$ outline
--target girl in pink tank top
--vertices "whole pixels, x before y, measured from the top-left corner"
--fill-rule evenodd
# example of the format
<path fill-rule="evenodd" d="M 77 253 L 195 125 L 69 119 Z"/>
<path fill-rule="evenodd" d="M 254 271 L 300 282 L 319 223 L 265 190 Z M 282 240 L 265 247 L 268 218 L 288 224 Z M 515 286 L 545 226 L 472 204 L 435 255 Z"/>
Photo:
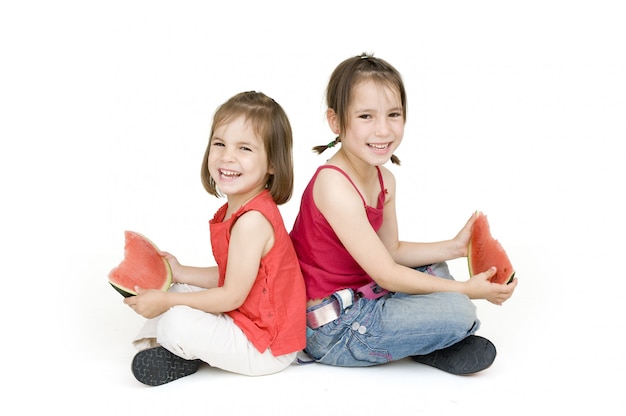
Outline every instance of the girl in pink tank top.
<path fill-rule="evenodd" d="M 326 145 L 313 148 L 319 152 L 342 145 L 316 172 L 303 193 L 300 209 L 290 234 L 299 259 L 307 290 L 307 351 L 314 360 L 330 365 L 361 366 L 380 364 L 410 356 L 415 360 L 455 374 L 473 373 L 487 368 L 495 358 L 495 347 L 487 340 L 474 334 L 480 326 L 471 299 L 485 299 L 495 304 L 503 304 L 513 293 L 518 281 L 505 286 L 489 282 L 496 270 L 485 270 L 465 281 L 456 281 L 447 273 L 446 261 L 467 256 L 467 248 L 475 216 L 471 216 L 455 237 L 445 241 L 423 243 L 399 241 L 396 211 L 396 186 L 394 174 L 384 166 L 389 161 L 400 163 L 395 153 L 403 139 L 406 116 L 406 94 L 402 79 L 396 69 L 384 60 L 363 54 L 343 61 L 332 73 L 327 90 L 327 121 L 336 139 Z M 381 289 L 374 293 L 364 290 L 374 284 Z M 480 359 L 469 360 L 472 355 Z"/>

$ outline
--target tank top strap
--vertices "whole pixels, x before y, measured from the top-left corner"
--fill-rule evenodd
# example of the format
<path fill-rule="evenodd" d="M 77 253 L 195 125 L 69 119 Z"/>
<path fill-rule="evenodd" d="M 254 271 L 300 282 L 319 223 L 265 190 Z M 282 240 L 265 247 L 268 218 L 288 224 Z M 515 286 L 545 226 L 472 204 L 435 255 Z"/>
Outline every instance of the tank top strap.
<path fill-rule="evenodd" d="M 329 168 L 337 171 L 344 175 L 352 185 L 362 200 L 364 205 L 367 206 L 366 200 L 361 193 L 356 185 L 347 173 L 340 168 L 336 166 L 332 165 L 323 165 L 318 168 L 315 177 L 321 170 L 325 168 Z M 384 196 L 385 192 L 384 183 L 383 179 L 382 172 L 379 166 L 375 166 L 377 170 L 381 191 L 378 202 L 378 208 L 380 208 L 381 202 L 381 197 L 384 204 Z"/>
<path fill-rule="evenodd" d="M 379 180 L 381 192 L 379 193 L 378 204 L 377 208 L 382 209 L 383 205 L 384 207 L 385 195 L 387 194 L 387 190 L 384 185 L 384 182 L 382 172 L 379 166 L 376 166 L 378 173 Z"/>
<path fill-rule="evenodd" d="M 323 169 L 328 168 L 335 170 L 339 172 L 344 176 L 345 176 L 355 189 L 358 194 L 361 198 L 365 207 L 367 204 L 363 196 L 356 185 L 347 173 L 340 168 L 336 166 L 332 165 L 323 165 L 318 168 L 316 175 Z"/>

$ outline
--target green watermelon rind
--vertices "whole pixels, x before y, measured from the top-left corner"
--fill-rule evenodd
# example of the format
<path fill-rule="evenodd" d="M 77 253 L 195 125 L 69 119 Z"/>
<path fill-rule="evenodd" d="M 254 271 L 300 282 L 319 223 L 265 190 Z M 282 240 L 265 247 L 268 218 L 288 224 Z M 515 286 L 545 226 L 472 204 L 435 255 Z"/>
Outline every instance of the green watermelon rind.
<path fill-rule="evenodd" d="M 109 273 L 109 282 L 112 287 L 123 296 L 126 297 L 136 296 L 137 292 L 133 289 L 124 287 L 124 286 L 112 281 L 111 280 L 111 275 L 116 268 Z M 171 285 L 173 280 L 172 271 L 171 267 L 169 263 L 166 258 L 161 258 L 164 263 L 166 267 L 166 272 L 167 276 L 162 286 L 158 289 L 162 291 L 167 291 Z M 140 237 L 152 246 L 158 252 L 159 250 L 156 244 L 155 244 L 148 238 L 142 234 L 134 231 L 127 231 L 125 232 L 130 233 Z"/>

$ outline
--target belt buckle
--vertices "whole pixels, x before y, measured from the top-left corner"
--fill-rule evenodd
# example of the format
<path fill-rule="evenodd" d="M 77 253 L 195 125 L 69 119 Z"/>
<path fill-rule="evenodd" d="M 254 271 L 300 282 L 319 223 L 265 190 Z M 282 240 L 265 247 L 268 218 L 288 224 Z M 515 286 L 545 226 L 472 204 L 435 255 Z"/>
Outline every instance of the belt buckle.
<path fill-rule="evenodd" d="M 352 306 L 354 298 L 352 289 L 343 289 L 334 293 L 321 303 L 315 306 L 306 313 L 307 325 L 309 328 L 316 329 L 324 325 L 337 319 L 348 307 Z"/>
<path fill-rule="evenodd" d="M 362 286 L 356 290 L 356 294 L 360 297 L 363 297 L 369 299 L 377 299 L 387 294 L 388 292 L 387 290 L 381 287 L 375 282 L 371 282 L 367 284 Z"/>

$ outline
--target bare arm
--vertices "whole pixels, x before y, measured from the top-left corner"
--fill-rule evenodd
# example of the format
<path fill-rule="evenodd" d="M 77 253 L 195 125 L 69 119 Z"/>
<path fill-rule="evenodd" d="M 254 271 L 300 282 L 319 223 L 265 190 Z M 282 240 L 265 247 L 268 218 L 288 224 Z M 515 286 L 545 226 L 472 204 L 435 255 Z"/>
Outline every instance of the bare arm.
<path fill-rule="evenodd" d="M 164 312 L 171 307 L 177 305 L 185 305 L 211 313 L 220 313 L 233 310 L 241 306 L 247 297 L 257 276 L 261 259 L 269 250 L 273 246 L 274 240 L 273 228 L 267 219 L 257 211 L 250 211 L 239 218 L 231 230 L 228 259 L 228 267 L 226 271 L 224 286 L 191 293 L 163 292 L 155 290 L 138 290 L 139 295 L 125 300 L 136 312 L 147 318 L 154 317 Z M 199 275 L 206 276 L 201 268 L 197 269 L 186 269 L 187 275 L 190 279 Z"/>
<path fill-rule="evenodd" d="M 483 298 L 499 305 L 512 294 L 515 285 L 508 287 L 492 284 L 488 280 L 496 271 L 487 271 L 466 282 L 444 279 L 419 272 L 402 264 L 425 264 L 434 260 L 457 257 L 462 253 L 454 248 L 454 244 L 447 242 L 436 244 L 429 247 L 427 243 L 398 243 L 393 188 L 385 209 L 393 212 L 385 215 L 384 221 L 389 221 L 378 234 L 372 229 L 364 210 L 362 200 L 348 181 L 334 171 L 324 170 L 318 175 L 314 190 L 314 201 L 337 235 L 339 239 L 353 257 L 361 266 L 380 286 L 388 290 L 413 294 L 450 291 L 463 293 L 474 299 Z M 439 248 L 445 254 L 437 254 Z M 385 177 L 388 186 L 390 181 Z"/>
<path fill-rule="evenodd" d="M 386 169 L 382 168 L 387 194 L 385 204 L 383 224 L 377 234 L 396 263 L 412 268 L 467 256 L 467 246 L 471 233 L 471 228 L 474 221 L 474 215 L 469 219 L 461 231 L 453 239 L 436 242 L 415 242 L 399 241 L 398 225 L 396 213 L 396 185 L 394 176 Z"/>
<path fill-rule="evenodd" d="M 205 288 L 215 288 L 218 284 L 218 273 L 217 266 L 205 267 L 198 267 L 181 265 L 175 256 L 167 252 L 162 251 L 160 254 L 167 259 L 172 270 L 173 278 L 173 282 L 178 283 L 183 283 Z"/>

